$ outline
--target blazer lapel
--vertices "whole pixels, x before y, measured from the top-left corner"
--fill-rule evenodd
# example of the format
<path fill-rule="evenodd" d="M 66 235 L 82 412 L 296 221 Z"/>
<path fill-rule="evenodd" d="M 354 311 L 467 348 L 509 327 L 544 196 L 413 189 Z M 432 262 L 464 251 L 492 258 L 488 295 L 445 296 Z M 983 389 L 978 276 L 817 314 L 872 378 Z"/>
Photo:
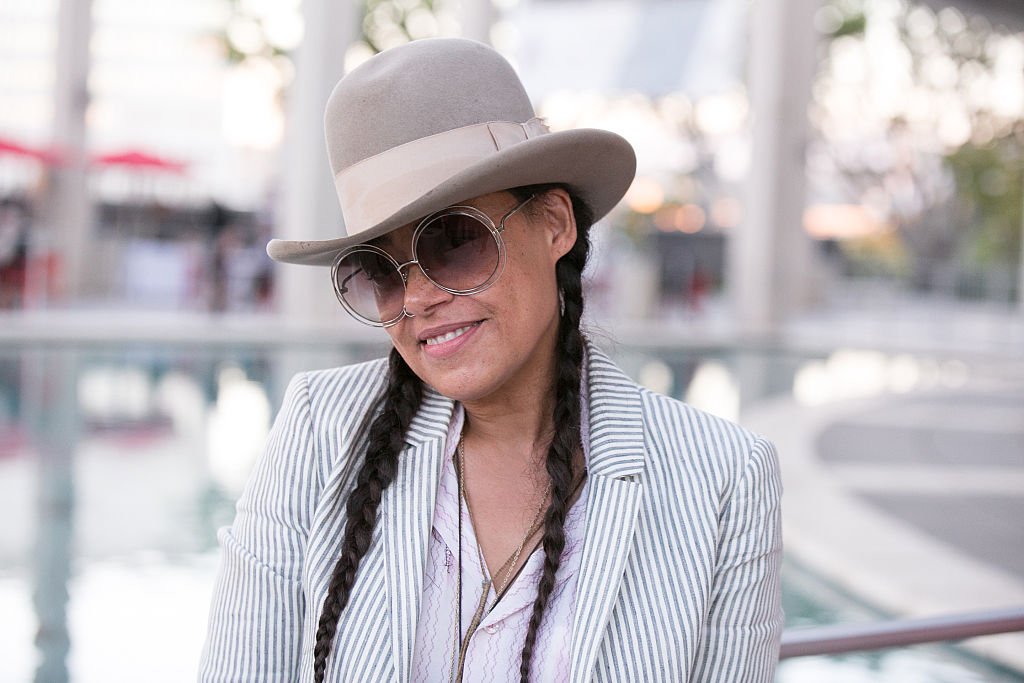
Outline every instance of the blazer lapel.
<path fill-rule="evenodd" d="M 421 406 L 408 431 L 405 449 L 400 457 L 394 482 L 383 493 L 382 508 L 384 512 L 383 533 L 386 584 L 390 608 L 392 653 L 397 682 L 405 683 L 410 680 L 413 650 L 422 592 L 423 577 L 446 438 L 454 403 L 431 389 L 426 389 Z"/>
<path fill-rule="evenodd" d="M 582 559 L 577 581 L 576 605 L 570 649 L 570 680 L 574 683 L 582 683 L 590 680 L 610 614 L 617 598 L 634 537 L 643 491 L 641 480 L 645 458 L 643 424 L 639 388 L 628 378 L 600 351 L 588 342 L 587 369 L 589 419 L 588 504 Z"/>

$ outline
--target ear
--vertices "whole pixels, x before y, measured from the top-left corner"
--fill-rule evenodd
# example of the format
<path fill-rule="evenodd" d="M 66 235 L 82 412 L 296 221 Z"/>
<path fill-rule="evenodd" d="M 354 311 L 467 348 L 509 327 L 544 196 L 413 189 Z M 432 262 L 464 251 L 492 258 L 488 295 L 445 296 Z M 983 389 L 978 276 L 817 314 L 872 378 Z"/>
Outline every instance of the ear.
<path fill-rule="evenodd" d="M 539 203 L 538 209 L 547 235 L 551 256 L 552 265 L 573 248 L 577 238 L 577 228 L 571 200 L 569 195 L 564 189 L 553 189 L 538 197 Z"/>

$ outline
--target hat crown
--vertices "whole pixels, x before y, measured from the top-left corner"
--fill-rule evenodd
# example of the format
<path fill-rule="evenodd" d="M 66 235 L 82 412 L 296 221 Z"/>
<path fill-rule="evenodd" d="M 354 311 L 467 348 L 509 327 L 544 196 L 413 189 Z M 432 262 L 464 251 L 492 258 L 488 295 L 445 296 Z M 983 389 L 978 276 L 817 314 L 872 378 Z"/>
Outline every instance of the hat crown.
<path fill-rule="evenodd" d="M 461 127 L 494 121 L 524 122 L 535 116 L 529 97 L 513 68 L 500 54 L 485 45 L 466 39 L 441 38 L 415 41 L 380 53 L 350 72 L 337 84 L 328 101 L 325 114 L 325 130 L 328 153 L 332 169 L 336 173 L 358 162 L 409 142 Z"/>
<path fill-rule="evenodd" d="M 379 53 L 344 77 L 336 86 L 327 103 L 324 122 L 327 148 L 345 226 L 340 236 L 329 240 L 271 240 L 267 252 L 278 261 L 330 265 L 341 250 L 373 239 L 453 204 L 510 188 L 555 183 L 567 188 L 600 219 L 625 193 L 635 173 L 635 154 L 627 141 L 612 132 L 589 129 L 552 132 L 535 115 L 530 99 L 511 65 L 492 48 L 466 39 L 425 39 Z"/>

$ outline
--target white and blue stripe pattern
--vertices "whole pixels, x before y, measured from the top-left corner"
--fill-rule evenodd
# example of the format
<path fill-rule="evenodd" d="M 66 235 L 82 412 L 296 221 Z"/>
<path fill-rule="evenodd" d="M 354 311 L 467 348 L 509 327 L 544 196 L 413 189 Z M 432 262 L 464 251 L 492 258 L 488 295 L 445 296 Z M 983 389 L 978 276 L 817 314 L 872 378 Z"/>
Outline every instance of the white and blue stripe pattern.
<path fill-rule="evenodd" d="M 704 683 L 766 683 L 773 679 L 782 625 L 779 590 L 781 485 L 773 446 L 737 426 L 636 386 L 599 351 L 588 345 L 590 456 L 586 522 L 570 650 L 571 681 L 688 681 Z M 223 553 L 199 675 L 202 682 L 253 681 L 310 681 L 316 623 L 343 535 L 346 499 L 365 445 L 364 415 L 377 406 L 386 383 L 386 362 L 377 362 L 300 375 L 292 381 L 264 453 L 239 504 L 234 525 L 219 534 Z M 348 606 L 341 617 L 326 681 L 409 681 L 431 521 L 453 402 L 428 389 L 407 437 L 395 481 L 385 493 L 371 547 L 362 562 Z"/>

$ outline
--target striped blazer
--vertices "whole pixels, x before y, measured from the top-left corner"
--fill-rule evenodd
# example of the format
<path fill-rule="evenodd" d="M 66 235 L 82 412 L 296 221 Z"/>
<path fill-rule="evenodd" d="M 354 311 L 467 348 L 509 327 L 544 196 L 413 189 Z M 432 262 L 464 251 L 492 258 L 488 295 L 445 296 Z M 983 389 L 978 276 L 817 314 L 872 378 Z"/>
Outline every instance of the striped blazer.
<path fill-rule="evenodd" d="M 598 349 L 588 344 L 589 478 L 584 542 L 570 650 L 570 681 L 765 682 L 773 680 L 782 625 L 779 579 L 781 553 L 779 468 L 772 445 L 731 423 L 635 385 Z M 234 524 L 219 533 L 222 555 L 199 677 L 203 682 L 312 681 L 312 650 L 319 612 L 344 532 L 346 493 L 351 490 L 367 436 L 364 416 L 377 407 L 386 383 L 386 362 L 381 361 L 297 375 L 290 384 L 264 452 L 238 505 Z M 452 401 L 429 389 L 410 428 L 394 482 L 384 493 L 371 545 L 361 564 L 348 607 L 341 616 L 326 681 L 409 682 L 427 550 Z"/>

